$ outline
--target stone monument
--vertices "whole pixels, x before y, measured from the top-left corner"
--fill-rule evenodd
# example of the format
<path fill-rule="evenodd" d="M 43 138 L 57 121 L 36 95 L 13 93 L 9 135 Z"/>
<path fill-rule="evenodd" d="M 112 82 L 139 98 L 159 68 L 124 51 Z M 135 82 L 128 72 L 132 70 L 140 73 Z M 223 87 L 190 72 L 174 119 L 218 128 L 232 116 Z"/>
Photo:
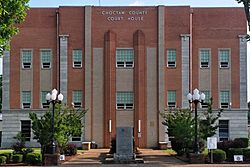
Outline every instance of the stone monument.
<path fill-rule="evenodd" d="M 117 161 L 134 161 L 135 159 L 135 154 L 133 152 L 133 128 L 131 127 L 117 127 L 116 136 L 116 153 L 114 155 L 114 160 Z"/>

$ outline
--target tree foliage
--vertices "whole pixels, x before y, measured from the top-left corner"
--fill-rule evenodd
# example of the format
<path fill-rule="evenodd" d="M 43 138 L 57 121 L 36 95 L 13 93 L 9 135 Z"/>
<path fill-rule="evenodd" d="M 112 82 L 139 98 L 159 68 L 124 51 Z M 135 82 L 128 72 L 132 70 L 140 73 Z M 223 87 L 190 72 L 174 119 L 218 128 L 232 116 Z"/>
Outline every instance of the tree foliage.
<path fill-rule="evenodd" d="M 180 155 L 186 152 L 188 152 L 188 148 L 191 146 L 194 139 L 194 118 L 193 118 L 190 110 L 186 109 L 175 109 L 175 110 L 162 113 L 161 114 L 164 120 L 162 123 L 164 125 L 168 127 L 168 132 L 167 132 L 169 136 L 173 137 L 172 141 L 171 139 L 172 148 L 176 151 L 178 155 Z"/>
<path fill-rule="evenodd" d="M 161 113 L 161 115 L 164 120 L 162 124 L 168 127 L 168 132 L 169 137 L 174 137 L 171 140 L 172 149 L 176 151 L 179 155 L 189 152 L 189 149 L 193 147 L 195 135 L 195 120 L 193 116 L 192 115 L 192 111 L 188 109 L 175 109 L 173 110 L 168 111 Z M 202 114 L 199 114 L 198 121 L 198 137 L 200 153 L 204 148 L 204 144 L 203 144 L 207 139 L 207 137 L 211 137 L 215 135 L 218 128 L 218 126 L 217 122 L 221 115 L 222 110 L 219 110 L 216 114 L 212 109 L 212 98 L 211 98 L 208 104 L 208 110 L 204 111 Z"/>
<path fill-rule="evenodd" d="M 235 0 L 239 3 L 243 3 L 245 11 L 246 18 L 248 22 L 248 28 L 250 32 L 250 0 Z M 246 37 L 247 41 L 250 41 L 250 36 L 248 33 Z"/>
<path fill-rule="evenodd" d="M 8 47 L 8 43 L 12 37 L 14 35 L 18 33 L 18 31 L 17 24 L 18 24 L 24 21 L 28 8 L 28 4 L 29 0 L 1 0 L 0 3 L 0 54 L 2 54 L 4 50 Z"/>
<path fill-rule="evenodd" d="M 213 100 L 211 97 L 210 100 L 208 103 L 208 107 L 207 111 L 204 111 L 200 119 L 199 120 L 199 128 L 200 138 L 204 140 L 205 142 L 207 139 L 207 137 L 211 137 L 215 135 L 217 130 L 219 126 L 217 122 L 217 121 L 221 116 L 221 114 L 223 110 L 221 109 L 216 113 L 213 112 L 212 107 Z"/>
<path fill-rule="evenodd" d="M 75 110 L 75 109 L 65 107 L 60 104 L 56 104 L 55 108 L 54 131 L 54 138 L 60 150 L 61 153 L 66 146 L 71 136 L 81 135 L 81 128 L 83 127 L 83 123 L 82 120 L 86 112 L 86 111 Z M 51 111 L 47 111 L 44 115 L 40 117 L 35 113 L 30 113 L 29 116 L 32 121 L 32 130 L 34 135 L 34 139 L 35 139 L 40 143 L 43 156 L 47 148 L 51 145 L 53 136 L 52 129 L 52 124 L 51 119 L 52 121 L 52 113 Z"/>

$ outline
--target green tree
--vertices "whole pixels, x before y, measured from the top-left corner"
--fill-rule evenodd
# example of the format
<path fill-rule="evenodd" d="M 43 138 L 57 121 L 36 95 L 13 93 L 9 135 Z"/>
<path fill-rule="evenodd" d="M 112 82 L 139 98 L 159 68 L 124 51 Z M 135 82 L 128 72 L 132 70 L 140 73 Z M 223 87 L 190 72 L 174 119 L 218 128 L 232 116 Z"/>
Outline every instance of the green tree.
<path fill-rule="evenodd" d="M 0 113 L 2 110 L 2 75 L 0 75 Z"/>
<path fill-rule="evenodd" d="M 246 19 L 248 23 L 248 28 L 250 32 L 250 0 L 235 0 L 239 3 L 243 3 L 245 11 Z M 247 34 L 246 38 L 249 42 L 250 40 L 250 35 L 248 34 Z"/>
<path fill-rule="evenodd" d="M 217 120 L 221 117 L 221 112 L 223 112 L 223 110 L 221 108 L 217 113 L 217 114 L 213 112 L 212 108 L 213 100 L 211 97 L 208 103 L 208 108 L 206 112 L 205 110 L 201 116 L 200 115 L 199 122 L 199 134 L 200 138 L 204 140 L 205 142 L 207 139 L 207 137 L 211 137 L 215 135 L 218 128 L 219 127 L 217 123 L 216 125 Z"/>
<path fill-rule="evenodd" d="M 250 102 L 248 102 L 248 124 L 250 124 Z"/>
<path fill-rule="evenodd" d="M 29 0 L 1 0 L 0 3 L 0 55 L 2 55 L 3 51 L 8 47 L 8 43 L 14 35 L 18 33 L 18 30 L 17 25 L 24 21 L 28 7 L 29 9 L 28 4 Z"/>
<path fill-rule="evenodd" d="M 54 137 L 57 144 L 60 150 L 60 152 L 63 152 L 63 150 L 68 142 L 71 136 L 73 136 L 81 134 L 81 129 L 83 126 L 82 120 L 86 112 L 87 111 L 82 111 L 68 108 L 60 104 L 56 104 L 55 109 L 55 125 L 54 123 L 55 130 Z M 40 143 L 41 147 L 41 151 L 43 159 L 44 161 L 44 152 L 45 154 L 47 148 L 51 145 L 53 135 L 51 125 L 52 115 L 51 111 L 47 111 L 44 115 L 39 118 L 37 114 L 35 113 L 30 113 L 29 116 L 32 121 L 32 130 L 34 135 L 34 139 L 35 139 Z"/>
<path fill-rule="evenodd" d="M 168 132 L 167 132 L 169 136 L 174 137 L 171 141 L 172 149 L 176 151 L 178 155 L 181 155 L 189 151 L 188 148 L 192 146 L 192 142 L 194 141 L 194 119 L 190 110 L 186 109 L 176 109 L 172 111 L 168 111 L 161 113 L 161 115 L 164 120 L 162 124 L 168 127 Z"/>

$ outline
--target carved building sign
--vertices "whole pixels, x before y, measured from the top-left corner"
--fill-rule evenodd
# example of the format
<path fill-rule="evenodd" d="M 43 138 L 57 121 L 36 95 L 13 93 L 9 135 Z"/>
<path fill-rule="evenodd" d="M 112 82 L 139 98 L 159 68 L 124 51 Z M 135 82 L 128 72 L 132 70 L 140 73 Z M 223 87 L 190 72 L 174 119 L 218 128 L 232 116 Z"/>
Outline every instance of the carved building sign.
<path fill-rule="evenodd" d="M 111 22 L 122 21 L 128 20 L 129 21 L 142 21 L 144 20 L 144 16 L 148 14 L 148 11 L 144 10 L 132 10 L 128 11 L 118 10 L 109 10 L 107 11 L 103 10 L 102 12 L 101 10 L 101 15 L 105 16 L 106 19 Z"/>

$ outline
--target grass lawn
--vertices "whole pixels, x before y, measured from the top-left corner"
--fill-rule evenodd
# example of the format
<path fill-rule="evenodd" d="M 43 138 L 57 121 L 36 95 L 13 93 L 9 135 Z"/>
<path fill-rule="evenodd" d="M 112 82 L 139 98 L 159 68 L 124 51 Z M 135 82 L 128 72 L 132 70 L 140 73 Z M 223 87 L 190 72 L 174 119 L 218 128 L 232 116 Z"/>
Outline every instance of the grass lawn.
<path fill-rule="evenodd" d="M 163 150 L 163 152 L 168 153 L 170 155 L 176 155 L 176 152 L 174 150 L 170 149 L 165 149 L 167 150 Z"/>
<path fill-rule="evenodd" d="M 14 151 L 11 149 L 2 149 L 4 150 L 0 150 L 0 154 L 7 153 L 12 153 Z"/>

